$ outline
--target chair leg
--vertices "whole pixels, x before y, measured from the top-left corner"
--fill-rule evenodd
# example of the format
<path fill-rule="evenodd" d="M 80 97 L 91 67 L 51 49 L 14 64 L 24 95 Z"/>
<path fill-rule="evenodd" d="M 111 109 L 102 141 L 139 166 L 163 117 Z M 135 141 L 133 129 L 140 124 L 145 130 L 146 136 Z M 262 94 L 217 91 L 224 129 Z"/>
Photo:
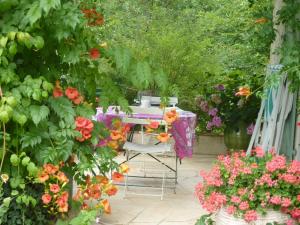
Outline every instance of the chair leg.
<path fill-rule="evenodd" d="M 124 199 L 126 197 L 128 186 L 128 173 L 126 173 L 125 177 L 124 192 Z M 129 152 L 130 151 L 126 150 L 126 161 L 128 164 L 129 156 Z"/>

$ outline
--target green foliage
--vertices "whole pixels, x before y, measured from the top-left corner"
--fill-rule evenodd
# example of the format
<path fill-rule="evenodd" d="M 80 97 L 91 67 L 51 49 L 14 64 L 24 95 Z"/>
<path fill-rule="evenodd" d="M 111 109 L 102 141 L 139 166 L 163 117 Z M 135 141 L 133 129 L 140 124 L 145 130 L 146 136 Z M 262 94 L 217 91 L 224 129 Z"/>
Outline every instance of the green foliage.
<path fill-rule="evenodd" d="M 151 89 L 159 95 L 178 95 L 181 106 L 192 110 L 194 97 L 200 94 L 206 94 L 206 87 L 213 86 L 218 82 L 225 80 L 228 73 L 239 70 L 246 74 L 249 79 L 257 76 L 262 85 L 265 66 L 269 55 L 269 50 L 273 35 L 272 24 L 272 1 L 265 0 L 251 7 L 244 0 L 226 1 L 221 0 L 215 1 L 127 1 L 121 1 L 103 1 L 103 6 L 107 15 L 107 24 L 105 36 L 115 46 L 126 46 L 131 49 L 130 54 L 120 54 L 116 61 L 124 61 L 123 65 L 129 65 L 132 58 L 137 58 L 141 62 L 138 69 L 145 72 L 139 72 L 141 80 L 149 76 L 149 68 L 155 68 L 156 73 L 165 74 L 164 76 L 155 76 L 156 84 L 169 82 L 167 90 L 162 90 L 159 85 L 149 85 Z M 255 20 L 260 18 L 267 18 L 267 22 L 263 24 L 256 24 Z M 122 71 L 127 71 L 127 67 L 123 68 L 116 66 Z M 149 65 L 141 65 L 145 60 Z"/>
<path fill-rule="evenodd" d="M 91 211 L 82 210 L 77 217 L 74 218 L 70 220 L 66 221 L 62 220 L 58 220 L 56 223 L 56 225 L 91 225 L 95 222 L 96 218 L 99 213 L 99 210 L 89 210 Z"/>
<path fill-rule="evenodd" d="M 204 215 L 199 218 L 201 219 L 198 219 L 195 225 L 213 225 L 214 223 L 214 221 L 210 218 L 211 214 L 206 214 L 208 215 Z"/>

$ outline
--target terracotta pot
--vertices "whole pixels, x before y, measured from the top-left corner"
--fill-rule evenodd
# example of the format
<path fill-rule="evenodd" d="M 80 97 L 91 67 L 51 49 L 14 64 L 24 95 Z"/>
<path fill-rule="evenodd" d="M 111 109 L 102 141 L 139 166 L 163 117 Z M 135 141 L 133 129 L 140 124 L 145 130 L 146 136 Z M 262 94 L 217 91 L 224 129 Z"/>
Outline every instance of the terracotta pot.
<path fill-rule="evenodd" d="M 243 150 L 247 149 L 248 145 L 250 141 L 251 136 L 247 134 L 247 124 L 243 122 L 237 122 L 239 123 L 226 126 L 224 132 L 224 140 L 225 144 L 228 149 L 239 150 Z"/>
<path fill-rule="evenodd" d="M 286 214 L 284 214 L 278 211 L 270 210 L 269 210 L 266 215 L 262 216 L 263 215 L 258 215 L 257 221 L 253 221 L 249 223 L 252 225 L 266 225 L 267 223 L 271 223 L 275 222 L 280 223 L 278 224 L 285 223 L 290 217 Z M 240 218 L 237 218 L 227 213 L 223 207 L 216 215 L 215 219 L 216 225 L 250 225 L 246 221 Z"/>

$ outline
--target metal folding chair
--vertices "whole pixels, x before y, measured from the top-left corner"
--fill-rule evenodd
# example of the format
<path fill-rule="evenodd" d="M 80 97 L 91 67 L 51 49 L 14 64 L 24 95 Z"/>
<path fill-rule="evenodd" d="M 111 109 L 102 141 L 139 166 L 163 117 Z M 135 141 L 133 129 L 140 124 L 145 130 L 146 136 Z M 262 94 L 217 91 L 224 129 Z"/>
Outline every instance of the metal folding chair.
<path fill-rule="evenodd" d="M 158 141 L 150 143 L 146 136 L 150 137 L 145 133 L 144 128 L 145 125 L 149 125 L 151 121 L 159 122 L 160 125 L 164 127 L 164 132 L 168 133 L 168 124 L 163 120 L 154 120 L 133 118 L 128 116 L 123 118 L 123 123 L 135 124 L 141 128 L 139 133 L 141 138 L 140 143 L 133 142 L 134 131 L 129 134 L 128 140 L 123 147 L 126 152 L 126 162 L 127 162 L 140 155 L 146 155 L 150 157 L 162 165 L 163 169 L 160 177 L 152 176 L 146 176 L 145 167 L 145 161 L 144 164 L 144 176 L 133 176 L 126 173 L 125 182 L 125 186 L 124 195 L 126 196 L 127 191 L 129 186 L 144 187 L 154 187 L 145 185 L 130 185 L 128 182 L 128 178 L 132 177 L 137 178 L 150 178 L 154 179 L 157 178 L 162 180 L 161 188 L 161 195 L 147 194 L 143 194 L 141 195 L 159 196 L 163 199 L 164 192 L 166 187 L 166 179 L 174 179 L 174 187 L 170 187 L 176 191 L 177 175 L 177 157 L 172 145 L 173 144 L 167 143 L 161 143 L 157 140 Z M 157 155 L 164 157 L 173 152 L 175 155 L 176 164 L 175 169 L 166 163 L 159 159 Z M 174 172 L 174 177 L 166 177 L 166 173 L 170 171 Z M 155 137 L 155 134 L 151 135 Z"/>

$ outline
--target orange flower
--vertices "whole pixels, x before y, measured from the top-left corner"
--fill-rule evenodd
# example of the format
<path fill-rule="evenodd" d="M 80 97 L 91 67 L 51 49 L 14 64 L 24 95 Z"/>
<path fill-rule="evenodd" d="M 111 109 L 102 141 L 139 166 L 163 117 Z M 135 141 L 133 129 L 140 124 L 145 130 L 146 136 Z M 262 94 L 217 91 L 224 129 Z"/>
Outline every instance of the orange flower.
<path fill-rule="evenodd" d="M 56 176 L 57 179 L 63 183 L 67 183 L 69 181 L 65 174 L 63 172 L 59 171 Z"/>
<path fill-rule="evenodd" d="M 109 147 L 113 149 L 118 149 L 119 146 L 117 141 L 109 141 L 107 145 Z"/>
<path fill-rule="evenodd" d="M 71 100 L 72 100 L 76 99 L 79 95 L 79 93 L 77 89 L 72 87 L 68 87 L 65 91 L 65 95 Z"/>
<path fill-rule="evenodd" d="M 105 199 L 101 201 L 102 207 L 103 205 L 104 211 L 105 213 L 110 214 L 111 212 L 111 208 L 108 200 L 106 199 Z"/>
<path fill-rule="evenodd" d="M 47 165 L 46 163 L 43 167 L 45 172 L 49 174 L 55 174 L 59 169 L 59 167 L 49 163 Z"/>
<path fill-rule="evenodd" d="M 168 133 L 160 133 L 157 137 L 158 140 L 163 143 L 168 141 L 170 137 Z"/>
<path fill-rule="evenodd" d="M 110 134 L 110 136 L 112 140 L 116 141 L 120 139 L 122 139 L 122 135 L 121 135 L 120 131 L 116 130 L 112 130 Z"/>
<path fill-rule="evenodd" d="M 72 100 L 74 104 L 78 105 L 82 103 L 83 102 L 83 98 L 80 94 L 78 97 Z"/>
<path fill-rule="evenodd" d="M 55 86 L 55 88 L 53 90 L 53 97 L 56 98 L 63 96 L 63 92 L 61 86 L 60 87 L 60 83 L 57 79 Z"/>
<path fill-rule="evenodd" d="M 42 195 L 42 200 L 44 204 L 49 204 L 51 202 L 52 196 L 50 194 L 46 193 Z"/>
<path fill-rule="evenodd" d="M 242 87 L 240 87 L 239 90 L 235 95 L 238 96 L 243 96 L 248 97 L 251 93 L 250 88 L 246 86 Z"/>
<path fill-rule="evenodd" d="M 63 204 L 64 205 L 59 206 L 58 211 L 62 213 L 67 212 L 68 212 L 68 203 L 67 202 Z"/>
<path fill-rule="evenodd" d="M 38 176 L 38 180 L 42 183 L 43 183 L 49 179 L 49 177 L 48 173 L 47 173 L 44 171 L 43 171 L 39 173 Z"/>
<path fill-rule="evenodd" d="M 102 184 L 108 184 L 109 181 L 107 177 L 99 175 L 95 176 L 95 178 L 97 181 L 98 182 Z"/>
<path fill-rule="evenodd" d="M 59 88 L 55 87 L 53 90 L 53 97 L 56 98 L 63 96 L 63 92 L 61 88 Z"/>
<path fill-rule="evenodd" d="M 107 195 L 112 196 L 116 194 L 118 190 L 116 186 L 114 185 L 110 185 L 112 184 L 108 185 L 105 189 L 106 190 L 104 190 Z"/>
<path fill-rule="evenodd" d="M 129 172 L 129 168 L 128 165 L 125 164 L 121 164 L 120 167 L 121 172 L 124 173 L 128 173 Z"/>
<path fill-rule="evenodd" d="M 165 121 L 169 124 L 171 124 L 177 120 L 178 116 L 177 112 L 175 111 L 177 110 L 172 110 L 170 111 L 165 113 L 164 118 Z"/>
<path fill-rule="evenodd" d="M 88 206 L 87 203 L 84 202 L 81 207 L 82 210 L 86 210 L 90 208 Z"/>
<path fill-rule="evenodd" d="M 257 24 L 263 24 L 269 21 L 268 20 L 267 18 L 258 18 L 260 19 L 256 19 L 255 22 Z"/>
<path fill-rule="evenodd" d="M 115 181 L 122 182 L 124 179 L 124 175 L 118 172 L 114 172 L 112 176 L 112 179 Z"/>
<path fill-rule="evenodd" d="M 76 193 L 73 197 L 74 202 L 75 201 L 79 201 L 82 197 L 82 192 L 81 188 L 78 188 Z"/>
<path fill-rule="evenodd" d="M 91 185 L 89 189 L 90 189 L 90 191 L 89 195 L 91 198 L 98 199 L 101 197 L 101 186 L 98 184 L 94 184 L 92 185 Z"/>
<path fill-rule="evenodd" d="M 91 179 L 90 175 L 87 175 L 85 179 L 85 183 L 88 185 L 92 184 L 91 183 Z"/>
<path fill-rule="evenodd" d="M 61 194 L 62 195 L 58 197 L 56 201 L 56 202 L 59 207 L 63 207 L 65 204 L 66 202 L 67 204 L 69 194 L 67 194 L 69 193 L 65 191 Z"/>
<path fill-rule="evenodd" d="M 50 186 L 50 191 L 54 193 L 58 193 L 60 190 L 60 188 L 58 184 L 52 184 L 48 185 Z"/>

